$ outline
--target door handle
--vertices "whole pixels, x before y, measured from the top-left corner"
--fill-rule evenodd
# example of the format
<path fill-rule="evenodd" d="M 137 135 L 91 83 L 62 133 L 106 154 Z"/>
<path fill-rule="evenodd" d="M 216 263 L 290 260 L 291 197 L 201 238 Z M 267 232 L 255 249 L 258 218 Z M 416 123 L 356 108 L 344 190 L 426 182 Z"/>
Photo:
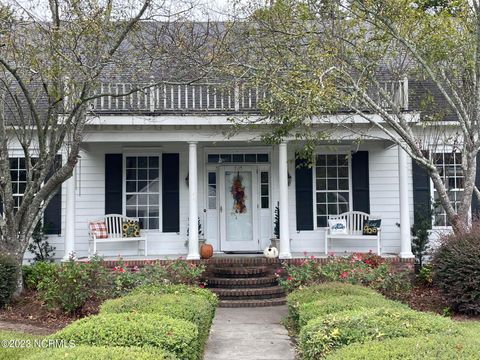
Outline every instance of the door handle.
<path fill-rule="evenodd" d="M 220 205 L 219 210 L 221 214 L 223 210 L 223 209 L 221 205 Z"/>

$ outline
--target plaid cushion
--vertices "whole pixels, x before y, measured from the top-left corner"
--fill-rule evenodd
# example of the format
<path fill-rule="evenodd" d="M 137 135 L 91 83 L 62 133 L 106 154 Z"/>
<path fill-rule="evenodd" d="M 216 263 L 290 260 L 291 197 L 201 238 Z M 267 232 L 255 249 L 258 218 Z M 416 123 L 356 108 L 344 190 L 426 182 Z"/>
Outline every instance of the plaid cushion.
<path fill-rule="evenodd" d="M 91 233 L 93 233 L 97 239 L 104 239 L 109 237 L 108 234 L 106 223 L 103 221 L 97 221 L 95 222 L 91 222 L 89 225 Z"/>

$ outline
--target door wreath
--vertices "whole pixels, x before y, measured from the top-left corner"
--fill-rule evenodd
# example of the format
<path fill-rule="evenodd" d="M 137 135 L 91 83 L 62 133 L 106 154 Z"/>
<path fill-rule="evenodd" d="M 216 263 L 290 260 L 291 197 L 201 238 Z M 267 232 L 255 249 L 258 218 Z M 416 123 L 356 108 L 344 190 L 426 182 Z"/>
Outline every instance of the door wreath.
<path fill-rule="evenodd" d="M 245 203 L 246 196 L 245 195 L 245 188 L 242 183 L 243 177 L 238 174 L 233 178 L 231 189 L 231 193 L 234 200 L 233 209 L 234 213 L 239 214 L 244 214 L 247 210 Z"/>

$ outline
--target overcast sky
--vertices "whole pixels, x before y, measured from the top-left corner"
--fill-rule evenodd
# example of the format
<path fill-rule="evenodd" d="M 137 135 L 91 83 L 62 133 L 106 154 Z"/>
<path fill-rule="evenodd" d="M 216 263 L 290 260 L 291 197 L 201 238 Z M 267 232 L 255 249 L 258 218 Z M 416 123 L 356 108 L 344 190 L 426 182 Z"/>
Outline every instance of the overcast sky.
<path fill-rule="evenodd" d="M 208 19 L 219 20 L 225 19 L 233 13 L 234 3 L 238 3 L 238 1 L 224 0 L 181 0 L 189 3 L 196 2 L 198 11 L 195 12 L 194 16 L 195 20 L 204 20 Z M 40 18 L 45 19 L 46 14 L 48 14 L 48 0 L 5 0 L 5 2 L 11 4 L 15 7 L 21 7 L 30 13 Z M 170 7 L 177 7 L 180 2 L 177 0 L 166 0 Z M 134 1 L 140 4 L 142 0 L 125 0 L 125 4 L 130 4 Z M 122 3 L 122 0 L 116 0 L 115 2 L 117 5 Z M 160 4 L 160 0 L 154 0 L 156 4 Z"/>

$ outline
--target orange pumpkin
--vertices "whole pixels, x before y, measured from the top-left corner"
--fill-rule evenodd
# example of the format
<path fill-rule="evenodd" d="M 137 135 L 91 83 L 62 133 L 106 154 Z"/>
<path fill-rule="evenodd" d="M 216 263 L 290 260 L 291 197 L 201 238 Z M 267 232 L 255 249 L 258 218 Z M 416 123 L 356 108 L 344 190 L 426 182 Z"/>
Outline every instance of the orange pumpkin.
<path fill-rule="evenodd" d="M 213 256 L 213 246 L 210 244 L 202 244 L 200 248 L 200 254 L 202 259 L 207 259 Z"/>

